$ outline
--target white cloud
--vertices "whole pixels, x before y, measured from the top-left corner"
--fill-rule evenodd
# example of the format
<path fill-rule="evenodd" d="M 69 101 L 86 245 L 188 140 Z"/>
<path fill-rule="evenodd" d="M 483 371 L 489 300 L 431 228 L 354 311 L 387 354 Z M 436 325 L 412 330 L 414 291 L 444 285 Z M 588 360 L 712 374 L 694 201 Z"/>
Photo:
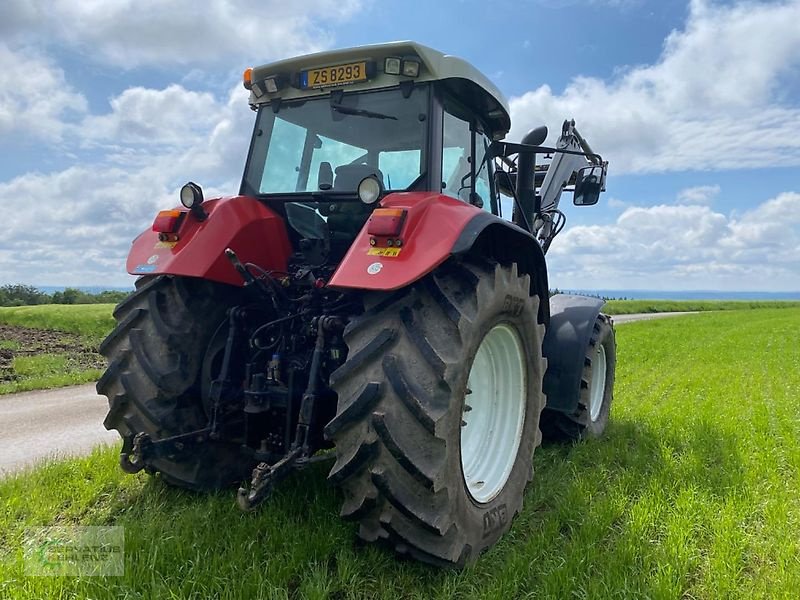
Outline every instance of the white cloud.
<path fill-rule="evenodd" d="M 332 39 L 329 29 L 354 13 L 361 0 L 310 0 L 301 7 L 273 0 L 253 4 L 235 0 L 214 0 L 199 7 L 187 0 L 161 1 L 72 2 L 64 0 L 23 2 L 11 0 L 0 5 L 0 137 L 11 140 L 18 132 L 46 136 L 48 149 L 65 157 L 68 150 L 79 164 L 54 173 L 26 173 L 0 183 L 0 203 L 6 215 L 0 237 L 0 282 L 24 281 L 58 285 L 129 285 L 133 279 L 123 271 L 131 240 L 150 225 L 157 210 L 176 205 L 179 187 L 190 178 L 202 185 L 207 197 L 237 192 L 255 116 L 247 105 L 247 94 L 239 82 L 223 97 L 190 89 L 206 77 L 201 69 L 213 63 L 230 65 L 232 60 L 242 59 L 242 67 L 327 47 Z M 42 51 L 64 45 L 88 59 L 126 68 L 151 65 L 163 68 L 190 64 L 180 81 L 156 90 L 134 84 L 109 99 L 108 110 L 89 115 L 86 99 L 71 88 L 62 71 Z"/>
<path fill-rule="evenodd" d="M 761 260 L 777 263 L 786 263 L 800 266 L 800 193 L 784 193 L 735 219 L 731 223 L 732 236 L 720 242 L 724 250 L 736 252 L 736 256 L 750 256 L 753 252 L 757 252 Z M 793 278 L 800 279 L 800 269 L 796 269 Z"/>
<path fill-rule="evenodd" d="M 189 145 L 196 141 L 197 134 L 204 132 L 220 119 L 222 109 L 211 94 L 191 91 L 174 84 L 162 90 L 147 89 L 142 87 L 128 88 L 120 95 L 110 100 L 111 114 L 87 117 L 79 129 L 84 138 L 91 140 L 112 140 L 117 143 L 168 143 Z"/>
<path fill-rule="evenodd" d="M 663 205 L 627 208 L 611 225 L 577 226 L 567 230 L 555 241 L 548 255 L 553 284 L 563 288 L 582 289 L 641 288 L 644 281 L 648 287 L 663 289 L 800 290 L 800 193 L 788 192 L 766 201 L 741 215 L 726 215 L 701 205 Z"/>
<path fill-rule="evenodd" d="M 51 141 L 58 140 L 64 129 L 63 119 L 65 114 L 72 113 L 78 115 L 84 113 L 87 107 L 85 98 L 69 86 L 65 80 L 63 71 L 46 58 L 29 49 L 12 50 L 4 44 L 0 43 L 0 136 L 13 135 L 26 137 L 32 135 L 46 137 Z"/>
<path fill-rule="evenodd" d="M 4 280 L 77 285 L 94 285 L 100 282 L 110 285 L 131 283 L 123 278 L 125 257 L 131 241 L 145 226 L 148 212 L 151 221 L 157 207 L 171 204 L 165 196 L 166 176 L 157 169 L 145 169 L 132 173 L 119 169 L 92 166 L 74 167 L 55 174 L 27 174 L 0 185 L 0 202 L 4 208 L 4 226 L 0 233 L 0 269 Z"/>
<path fill-rule="evenodd" d="M 174 86 L 159 90 L 132 88 L 111 101 L 112 111 L 105 115 L 89 117 L 72 132 L 85 135 L 91 144 L 102 144 L 103 158 L 49 174 L 28 173 L 0 184 L 0 204 L 4 211 L 4 225 L 0 232 L 0 283 L 21 281 L 58 285 L 131 285 L 132 279 L 125 271 L 125 260 L 133 238 L 150 225 L 157 211 L 177 205 L 179 187 L 190 179 L 202 184 L 206 197 L 237 194 L 255 114 L 247 106 L 247 93 L 238 85 L 224 102 Z"/>
<path fill-rule="evenodd" d="M 73 0 L 6 0 L 0 9 L 0 32 L 23 41 L 47 37 L 70 46 L 89 57 L 125 68 L 149 65 L 230 64 L 232 58 L 256 62 L 304 53 L 326 47 L 333 40 L 328 28 L 353 15 L 361 4 L 360 0 L 303 0 L 302 7 L 295 3 L 273 0 L 250 2 L 243 0 L 210 0 L 201 4 L 190 0 L 136 0 L 77 2 Z"/>
<path fill-rule="evenodd" d="M 677 199 L 679 203 L 696 204 L 710 204 L 720 193 L 720 185 L 705 185 L 686 188 L 678 192 Z"/>
<path fill-rule="evenodd" d="M 546 85 L 510 100 L 514 127 L 509 139 L 520 139 L 523 132 L 542 123 L 555 124 L 573 116 L 591 145 L 611 160 L 614 173 L 737 168 L 745 161 L 749 167 L 800 165 L 800 108 L 785 102 L 782 84 L 797 76 L 800 57 L 800 0 L 767 3 L 741 2 L 733 6 L 713 4 L 707 0 L 691 0 L 689 19 L 682 31 L 673 31 L 665 42 L 663 52 L 657 64 L 635 67 L 609 82 L 589 77 L 576 77 L 560 95 Z"/>

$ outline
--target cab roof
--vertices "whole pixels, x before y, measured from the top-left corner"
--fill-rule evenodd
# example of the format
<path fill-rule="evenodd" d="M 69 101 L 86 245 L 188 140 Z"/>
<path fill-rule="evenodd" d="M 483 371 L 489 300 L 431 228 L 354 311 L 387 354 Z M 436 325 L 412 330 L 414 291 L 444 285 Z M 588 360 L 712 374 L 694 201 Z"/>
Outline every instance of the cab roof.
<path fill-rule="evenodd" d="M 251 81 L 254 85 L 274 76 L 284 83 L 275 93 L 270 93 L 261 85 L 251 86 L 249 103 L 254 108 L 279 98 L 287 100 L 328 95 L 330 87 L 303 89 L 297 84 L 299 74 L 305 70 L 370 60 L 376 68 L 369 80 L 345 85 L 345 91 L 357 91 L 396 86 L 402 81 L 410 80 L 416 82 L 439 81 L 462 102 L 475 112 L 491 130 L 495 139 L 503 138 L 510 128 L 509 104 L 496 86 L 482 73 L 468 62 L 455 56 L 445 54 L 426 46 L 410 41 L 393 42 L 320 52 L 269 63 L 252 69 Z M 384 60 L 391 57 L 420 61 L 419 75 L 415 78 L 384 73 Z"/>

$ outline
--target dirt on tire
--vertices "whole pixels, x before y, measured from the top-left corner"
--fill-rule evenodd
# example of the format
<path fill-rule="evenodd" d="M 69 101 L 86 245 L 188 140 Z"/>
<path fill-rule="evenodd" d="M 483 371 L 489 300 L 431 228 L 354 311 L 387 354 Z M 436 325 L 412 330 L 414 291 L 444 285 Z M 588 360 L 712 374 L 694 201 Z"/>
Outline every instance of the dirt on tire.
<path fill-rule="evenodd" d="M 14 368 L 14 358 L 40 355 L 45 354 L 69 354 L 69 367 L 74 370 L 101 369 L 106 365 L 103 357 L 79 335 L 65 332 L 30 328 L 0 323 L 0 344 L 6 347 L 0 348 L 0 382 L 8 382 L 17 380 L 19 375 Z"/>

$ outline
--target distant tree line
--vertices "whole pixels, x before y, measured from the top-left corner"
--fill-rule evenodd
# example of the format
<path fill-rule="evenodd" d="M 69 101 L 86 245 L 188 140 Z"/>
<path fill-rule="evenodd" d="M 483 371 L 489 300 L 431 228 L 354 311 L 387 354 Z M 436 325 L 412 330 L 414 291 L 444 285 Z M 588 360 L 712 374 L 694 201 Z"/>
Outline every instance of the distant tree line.
<path fill-rule="evenodd" d="M 44 292 L 33 286 L 18 284 L 0 285 L 0 306 L 18 306 L 48 304 L 83 304 L 118 303 L 128 296 L 129 292 L 108 290 L 95 294 L 88 293 L 75 288 L 69 288 L 49 294 Z"/>

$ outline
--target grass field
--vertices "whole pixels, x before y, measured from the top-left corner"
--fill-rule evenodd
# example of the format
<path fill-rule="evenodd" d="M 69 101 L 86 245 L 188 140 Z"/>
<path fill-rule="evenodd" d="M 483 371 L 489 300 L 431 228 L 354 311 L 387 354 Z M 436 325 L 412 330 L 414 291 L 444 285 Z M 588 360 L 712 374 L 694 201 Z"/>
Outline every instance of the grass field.
<path fill-rule="evenodd" d="M 21 327 L 64 332 L 78 336 L 69 349 L 40 349 L 20 348 L 20 341 L 13 339 L 4 339 L 0 331 L 0 353 L 5 349 L 12 349 L 18 355 L 9 366 L 4 364 L 0 355 L 0 395 L 15 392 L 57 387 L 94 381 L 101 375 L 103 362 L 93 351 L 113 328 L 114 322 L 112 316 L 113 304 L 94 305 L 46 305 L 0 308 L 0 323 Z M 637 313 L 686 311 L 737 310 L 764 308 L 800 308 L 800 302 L 725 301 L 612 300 L 606 304 L 604 311 L 614 315 Z"/>
<path fill-rule="evenodd" d="M 93 305 L 46 305 L 11 307 L 0 307 L 0 323 L 30 328 L 61 331 L 81 335 L 89 342 L 97 346 L 114 327 L 114 320 L 112 316 L 114 304 L 97 304 Z"/>
<path fill-rule="evenodd" d="M 15 598 L 415 598 L 796 598 L 800 585 L 800 348 L 795 339 L 800 327 L 800 309 L 719 312 L 630 324 L 618 329 L 619 362 L 612 422 L 605 438 L 573 446 L 551 446 L 536 450 L 536 476 L 510 534 L 466 572 L 445 572 L 397 559 L 386 550 L 354 544 L 355 526 L 338 519 L 339 495 L 324 482 L 325 465 L 316 465 L 284 482 L 270 501 L 255 513 L 243 514 L 236 509 L 232 492 L 203 496 L 171 489 L 146 475 L 126 476 L 117 467 L 115 449 L 101 450 L 87 458 L 57 463 L 0 482 L 0 598 Z M 44 578 L 23 576 L 21 547 L 24 527 L 53 524 L 116 525 L 125 527 L 126 575 L 106 578 Z"/>
<path fill-rule="evenodd" d="M 0 349 L 12 350 L 13 354 L 0 359 L 0 394 L 57 387 L 94 381 L 100 376 L 103 362 L 94 350 L 115 324 L 112 317 L 113 304 L 95 305 L 44 305 L 0 308 L 0 323 L 12 327 L 0 332 Z"/>

